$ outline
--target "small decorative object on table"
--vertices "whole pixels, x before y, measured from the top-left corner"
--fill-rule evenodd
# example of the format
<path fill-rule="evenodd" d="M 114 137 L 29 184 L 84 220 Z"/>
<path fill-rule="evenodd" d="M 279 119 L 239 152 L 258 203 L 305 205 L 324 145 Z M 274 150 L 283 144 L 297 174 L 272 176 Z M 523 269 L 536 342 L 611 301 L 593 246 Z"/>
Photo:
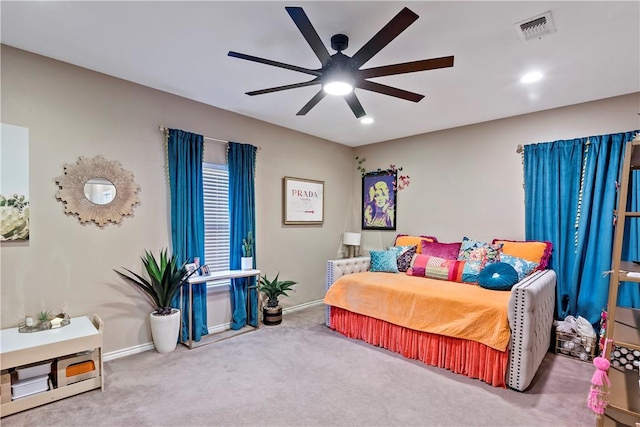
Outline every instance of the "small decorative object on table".
<path fill-rule="evenodd" d="M 21 322 L 18 327 L 18 331 L 21 333 L 29 333 L 36 332 L 58 328 L 69 325 L 70 323 L 70 317 L 65 313 L 61 311 L 57 311 L 53 312 L 49 311 L 41 311 L 37 317 L 37 324 L 32 316 L 25 316 L 25 322 Z"/>
<path fill-rule="evenodd" d="M 200 275 L 203 276 L 207 276 L 211 273 L 210 272 L 208 265 L 204 265 L 200 267 Z"/>
<path fill-rule="evenodd" d="M 196 263 L 188 263 L 184 265 L 184 269 L 185 268 L 187 274 L 191 275 L 197 271 L 199 267 Z"/>

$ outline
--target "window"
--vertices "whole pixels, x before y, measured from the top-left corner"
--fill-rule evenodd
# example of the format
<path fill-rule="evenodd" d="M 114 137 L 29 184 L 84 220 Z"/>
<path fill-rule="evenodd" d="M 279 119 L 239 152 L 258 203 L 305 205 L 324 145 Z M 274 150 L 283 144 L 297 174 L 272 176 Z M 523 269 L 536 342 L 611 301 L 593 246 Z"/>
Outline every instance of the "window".
<path fill-rule="evenodd" d="M 205 244 L 204 262 L 208 265 L 210 272 L 229 270 L 230 260 L 230 240 L 228 194 L 228 170 L 226 165 L 203 163 L 204 212 Z M 214 286 L 229 285 L 230 281 L 214 282 Z"/>

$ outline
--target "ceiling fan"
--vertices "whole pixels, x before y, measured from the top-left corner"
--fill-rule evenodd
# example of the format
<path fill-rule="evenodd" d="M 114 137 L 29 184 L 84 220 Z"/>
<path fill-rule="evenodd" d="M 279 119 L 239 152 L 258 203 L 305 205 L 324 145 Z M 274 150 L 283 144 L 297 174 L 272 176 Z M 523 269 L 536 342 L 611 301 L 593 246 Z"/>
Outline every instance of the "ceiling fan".
<path fill-rule="evenodd" d="M 367 80 L 371 78 L 443 68 L 453 67 L 454 57 L 452 56 L 415 61 L 363 69 L 359 69 L 375 55 L 418 19 L 418 15 L 405 7 L 375 35 L 350 58 L 341 52 L 348 47 L 348 37 L 343 34 L 337 34 L 331 37 L 331 47 L 338 52 L 331 56 L 304 11 L 301 7 L 284 7 L 322 64 L 320 69 L 310 69 L 232 51 L 227 52 L 229 56 L 300 72 L 316 77 L 309 81 L 248 92 L 246 94 L 252 96 L 320 84 L 322 88 L 296 115 L 305 115 L 328 94 L 342 95 L 357 118 L 367 115 L 352 89 L 357 88 L 416 102 L 420 101 L 425 95 L 415 93 Z"/>

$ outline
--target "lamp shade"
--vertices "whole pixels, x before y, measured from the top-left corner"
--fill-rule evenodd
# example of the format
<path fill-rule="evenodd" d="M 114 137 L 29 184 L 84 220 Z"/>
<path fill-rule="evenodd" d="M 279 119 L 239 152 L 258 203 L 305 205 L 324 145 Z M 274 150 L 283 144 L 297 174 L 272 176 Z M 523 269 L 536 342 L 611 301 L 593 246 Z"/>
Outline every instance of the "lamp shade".
<path fill-rule="evenodd" d="M 359 233 L 345 232 L 343 235 L 343 243 L 344 245 L 348 245 L 359 246 L 361 241 L 361 234 Z"/>

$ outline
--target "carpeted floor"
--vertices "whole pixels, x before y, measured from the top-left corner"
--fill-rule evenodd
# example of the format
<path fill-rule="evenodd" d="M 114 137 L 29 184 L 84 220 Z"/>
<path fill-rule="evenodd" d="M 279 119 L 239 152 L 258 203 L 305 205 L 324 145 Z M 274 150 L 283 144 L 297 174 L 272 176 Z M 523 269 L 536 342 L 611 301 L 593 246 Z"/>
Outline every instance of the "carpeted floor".
<path fill-rule="evenodd" d="M 594 426 L 595 418 L 585 405 L 593 369 L 591 364 L 550 354 L 545 359 L 531 387 L 525 393 L 491 387 L 482 382 L 451 373 L 342 336 L 324 326 L 322 305 L 284 315 L 284 323 L 191 350 L 179 345 L 175 352 L 163 355 L 150 351 L 105 363 L 105 392 L 92 391 L 3 418 L 3 426 L 265 426 Z"/>

